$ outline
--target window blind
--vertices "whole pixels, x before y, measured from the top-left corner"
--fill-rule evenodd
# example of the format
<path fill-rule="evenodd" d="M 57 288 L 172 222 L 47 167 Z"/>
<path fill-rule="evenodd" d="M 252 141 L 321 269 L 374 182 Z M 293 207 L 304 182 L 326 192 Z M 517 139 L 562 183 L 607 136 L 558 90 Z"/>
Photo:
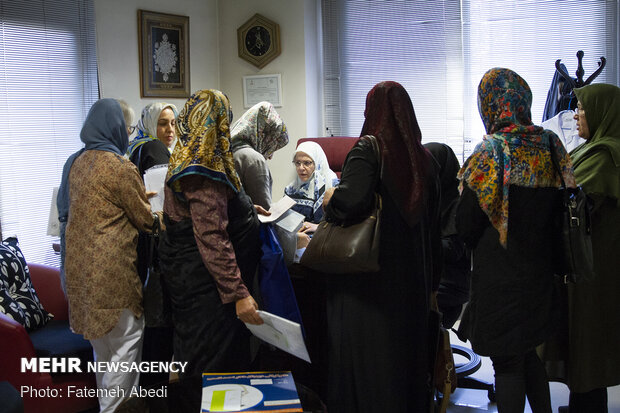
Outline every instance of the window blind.
<path fill-rule="evenodd" d="M 364 119 L 363 114 L 367 92 L 378 82 L 391 79 L 400 83 L 409 91 L 423 136 L 423 142 L 443 142 L 450 145 L 462 162 L 482 138 L 484 129 L 478 113 L 476 97 L 478 83 L 486 70 L 500 66 L 512 69 L 524 77 L 532 89 L 534 98 L 532 113 L 534 123 L 540 123 L 547 93 L 555 71 L 555 59 L 561 59 L 573 76 L 577 66 L 576 52 L 584 50 L 585 78 L 597 68 L 598 59 L 604 55 L 609 62 L 595 82 L 618 83 L 618 1 L 580 0 L 442 0 L 322 0 L 324 65 L 325 127 L 334 135 L 358 136 Z"/>
<path fill-rule="evenodd" d="M 82 124 L 90 107 L 99 98 L 97 71 L 93 0 L 33 0 L 26 2 L 18 0 L 0 0 L 0 119 L 4 130 L 0 137 L 0 152 L 3 158 L 0 164 L 0 216 L 4 238 L 16 234 L 27 261 L 57 265 L 59 259 L 52 249 L 54 238 L 46 235 L 53 190 L 60 182 L 63 165 L 68 156 L 82 146 L 79 137 Z"/>
<path fill-rule="evenodd" d="M 468 69 L 464 107 L 466 113 L 464 135 L 475 143 L 483 138 L 484 128 L 477 109 L 477 86 L 483 74 L 489 69 L 495 67 L 506 67 L 518 72 L 528 83 L 533 92 L 532 119 L 535 124 L 541 123 L 548 91 L 555 72 L 555 60 L 561 59 L 571 76 L 576 77 L 578 49 L 584 51 L 583 67 L 585 71 L 584 80 L 597 69 L 599 58 L 604 55 L 608 60 L 606 67 L 594 81 L 617 84 L 616 74 L 618 66 L 617 54 L 618 44 L 616 37 L 618 33 L 618 1 L 580 0 L 494 0 L 491 8 L 490 1 L 480 0 L 465 1 L 463 25 L 465 65 Z"/>

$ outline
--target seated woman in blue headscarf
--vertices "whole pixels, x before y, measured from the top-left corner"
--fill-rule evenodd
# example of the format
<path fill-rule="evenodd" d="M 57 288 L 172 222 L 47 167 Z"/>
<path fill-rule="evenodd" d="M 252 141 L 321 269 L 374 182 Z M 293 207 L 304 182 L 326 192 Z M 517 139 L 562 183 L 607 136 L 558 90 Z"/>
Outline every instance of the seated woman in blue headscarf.
<path fill-rule="evenodd" d="M 325 154 L 320 145 L 315 142 L 307 141 L 302 143 L 298 146 L 293 159 L 293 164 L 295 165 L 297 176 L 285 189 L 285 194 L 295 200 L 296 204 L 291 208 L 305 216 L 305 222 L 302 228 L 301 232 L 314 232 L 317 225 L 323 217 L 323 210 L 322 206 L 325 191 L 333 187 L 338 184 L 338 180 L 337 176 L 330 168 Z"/>

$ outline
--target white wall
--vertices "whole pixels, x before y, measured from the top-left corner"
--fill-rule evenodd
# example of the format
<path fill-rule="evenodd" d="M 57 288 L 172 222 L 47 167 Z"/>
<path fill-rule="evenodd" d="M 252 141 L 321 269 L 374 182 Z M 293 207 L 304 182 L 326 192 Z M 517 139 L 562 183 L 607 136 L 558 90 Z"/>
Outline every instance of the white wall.
<path fill-rule="evenodd" d="M 166 13 L 189 16 L 190 76 L 191 91 L 208 88 L 219 88 L 219 80 L 217 0 L 94 0 L 95 8 L 97 39 L 97 47 L 101 97 L 123 98 L 135 109 L 137 120 L 143 107 L 149 103 L 160 100 L 171 102 L 181 109 L 187 99 L 149 98 L 140 98 L 139 56 L 138 51 L 138 9 Z"/>
<path fill-rule="evenodd" d="M 281 74 L 283 107 L 276 108 L 283 119 L 289 131 L 289 144 L 275 154 L 269 165 L 273 178 L 273 200 L 276 201 L 282 197 L 284 188 L 295 176 L 295 171 L 291 163 L 297 140 L 308 135 L 308 127 L 307 114 L 308 110 L 306 81 L 307 77 L 305 32 L 308 27 L 315 31 L 316 16 L 308 15 L 307 10 L 314 10 L 317 0 L 219 0 L 218 5 L 218 22 L 220 29 L 220 87 L 229 97 L 232 103 L 235 119 L 244 114 L 242 82 L 243 76 L 263 74 Z M 280 25 L 281 55 L 261 69 L 238 57 L 237 42 L 237 29 L 256 13 L 258 13 Z M 312 95 L 318 94 L 313 90 Z"/>
<path fill-rule="evenodd" d="M 230 99 L 236 119 L 244 113 L 242 83 L 243 76 L 262 74 L 282 74 L 283 107 L 277 109 L 288 127 L 290 142 L 286 147 L 277 152 L 269 163 L 274 181 L 273 198 L 277 201 L 283 194 L 284 187 L 296 176 L 291 162 L 297 140 L 302 137 L 322 135 L 320 92 L 319 58 L 317 20 L 319 0 L 174 0 L 94 0 L 97 30 L 97 47 L 100 76 L 101 97 L 123 98 L 136 110 L 136 122 L 143 106 L 151 102 L 164 99 L 150 98 L 140 99 L 137 15 L 137 9 L 190 16 L 190 75 L 191 91 L 213 88 L 223 91 Z M 259 13 L 280 25 L 281 41 L 281 55 L 261 70 L 238 57 L 237 44 L 237 29 L 256 13 Z M 181 109 L 186 99 L 166 99 Z"/>

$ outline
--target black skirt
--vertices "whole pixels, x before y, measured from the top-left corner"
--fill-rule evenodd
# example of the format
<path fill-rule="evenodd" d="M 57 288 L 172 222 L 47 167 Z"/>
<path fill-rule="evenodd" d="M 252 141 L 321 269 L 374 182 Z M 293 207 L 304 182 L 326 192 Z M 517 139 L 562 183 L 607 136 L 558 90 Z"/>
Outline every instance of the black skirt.
<path fill-rule="evenodd" d="M 175 223 L 164 217 L 166 229 L 161 238 L 159 248 L 160 260 L 165 282 L 171 297 L 173 323 L 174 327 L 174 356 L 176 361 L 189 362 L 183 376 L 199 375 L 205 372 L 224 372 L 247 371 L 250 365 L 250 332 L 236 316 L 235 303 L 222 304 L 214 279 L 203 263 L 194 235 L 192 222 L 189 218 Z M 246 285 L 251 287 L 261 254 L 259 234 L 259 223 L 252 205 L 245 193 L 241 192 L 229 202 L 228 210 L 229 218 L 228 232 L 236 254 L 237 262 Z"/>

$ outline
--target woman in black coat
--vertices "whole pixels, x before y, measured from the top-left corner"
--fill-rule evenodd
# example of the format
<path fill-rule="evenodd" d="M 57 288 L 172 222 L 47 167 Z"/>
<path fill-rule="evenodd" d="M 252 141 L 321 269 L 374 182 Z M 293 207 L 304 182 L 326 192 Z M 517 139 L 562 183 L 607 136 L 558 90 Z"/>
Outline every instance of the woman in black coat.
<path fill-rule="evenodd" d="M 137 137 L 130 142 L 127 152 L 130 160 L 135 164 L 142 177 L 147 169 L 159 165 L 167 165 L 170 157 L 169 147 L 175 141 L 176 135 L 175 131 L 177 111 L 175 105 L 163 102 L 155 102 L 145 106 L 141 113 L 141 117 L 137 125 Z M 145 326 L 142 355 L 142 361 L 171 361 L 173 352 L 172 345 L 172 326 Z M 157 260 L 157 251 L 149 252 L 150 239 L 146 233 L 140 233 L 138 243 L 138 272 L 143 284 L 147 277 L 147 269 L 149 262 L 149 253 L 153 254 L 152 260 Z M 168 381 L 168 373 L 141 373 L 140 378 L 140 385 L 147 386 Z"/>
<path fill-rule="evenodd" d="M 570 186 L 575 186 L 570 160 L 559 138 L 552 132 L 532 124 L 530 112 L 532 95 L 528 85 L 517 73 L 507 69 L 493 68 L 483 76 L 478 89 L 478 106 L 487 133 L 459 172 L 462 188 L 462 194 L 456 217 L 457 230 L 472 250 L 473 260 L 470 300 L 466 307 L 459 329 L 459 337 L 470 340 L 475 353 L 491 357 L 495 371 L 496 396 L 499 412 L 523 412 L 526 394 L 533 412 L 551 412 L 549 388 L 544 367 L 534 349 L 553 332 L 556 304 L 553 285 L 553 221 L 560 177 L 553 165 L 552 156 L 560 167 L 565 183 Z"/>
<path fill-rule="evenodd" d="M 442 260 L 443 266 L 437 296 L 438 308 L 442 315 L 442 327 L 447 328 L 452 328 L 462 312 L 463 306 L 469 299 L 470 278 L 470 255 L 463 240 L 457 233 L 455 221 L 459 196 L 457 174 L 460 168 L 459 162 L 454 152 L 447 144 L 433 142 L 423 145 L 432 154 L 439 167 L 439 176 L 441 188 L 441 230 Z"/>
<path fill-rule="evenodd" d="M 383 201 L 380 241 L 380 273 L 331 276 L 328 282 L 329 379 L 328 410 L 336 412 L 427 412 L 430 399 L 429 376 L 429 352 L 427 340 L 430 294 L 433 282 L 439 279 L 433 271 L 439 269 L 439 189 L 435 165 L 430 154 L 421 144 L 421 135 L 410 98 L 406 90 L 397 82 L 381 82 L 369 92 L 366 103 L 365 120 L 361 135 L 374 135 L 379 143 L 383 173 L 380 177 L 379 163 L 370 143 L 363 137 L 350 151 L 345 162 L 341 180 L 325 209 L 326 221 L 342 223 L 357 222 L 368 216 L 375 201 L 375 191 L 379 192 Z"/>

